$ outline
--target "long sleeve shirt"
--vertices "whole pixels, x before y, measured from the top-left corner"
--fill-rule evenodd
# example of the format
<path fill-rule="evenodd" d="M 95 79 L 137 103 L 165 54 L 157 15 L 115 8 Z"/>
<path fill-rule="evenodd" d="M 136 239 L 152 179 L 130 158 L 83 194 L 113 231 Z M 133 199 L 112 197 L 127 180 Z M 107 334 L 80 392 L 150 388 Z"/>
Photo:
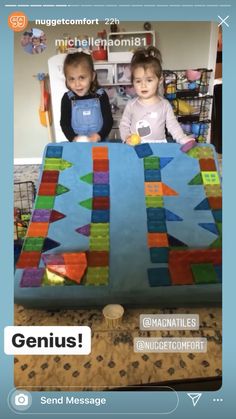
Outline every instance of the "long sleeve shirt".
<path fill-rule="evenodd" d="M 174 140 L 181 144 L 184 144 L 189 141 L 189 137 L 184 133 L 174 114 L 172 107 L 168 101 L 160 96 L 158 95 L 159 101 L 153 104 L 144 104 L 140 102 L 139 98 L 135 98 L 129 101 L 126 106 L 120 122 L 120 129 L 121 139 L 125 142 L 128 136 L 132 134 L 138 134 L 141 138 L 141 143 L 154 142 L 167 142 L 166 138 L 165 129 L 166 128 L 172 136 Z"/>
<path fill-rule="evenodd" d="M 75 93 L 73 99 L 69 99 L 67 91 L 62 98 L 61 105 L 61 115 L 60 124 L 63 132 L 67 139 L 71 142 L 78 135 L 74 131 L 71 124 L 72 110 L 72 100 L 81 100 L 90 99 L 96 97 L 95 95 L 89 94 L 85 96 L 79 98 Z M 104 141 L 107 137 L 112 129 L 113 121 L 110 104 L 107 93 L 104 91 L 99 97 L 103 122 L 102 129 L 97 133 L 101 136 L 101 141 Z"/>

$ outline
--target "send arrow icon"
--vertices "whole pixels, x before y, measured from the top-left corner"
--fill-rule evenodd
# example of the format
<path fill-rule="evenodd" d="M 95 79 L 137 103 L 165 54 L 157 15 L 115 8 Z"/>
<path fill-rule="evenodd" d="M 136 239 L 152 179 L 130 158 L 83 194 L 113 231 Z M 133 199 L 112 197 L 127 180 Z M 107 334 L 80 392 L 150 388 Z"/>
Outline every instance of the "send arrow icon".
<path fill-rule="evenodd" d="M 202 395 L 202 393 L 187 393 L 187 394 L 191 399 L 194 407 L 195 407 Z"/>

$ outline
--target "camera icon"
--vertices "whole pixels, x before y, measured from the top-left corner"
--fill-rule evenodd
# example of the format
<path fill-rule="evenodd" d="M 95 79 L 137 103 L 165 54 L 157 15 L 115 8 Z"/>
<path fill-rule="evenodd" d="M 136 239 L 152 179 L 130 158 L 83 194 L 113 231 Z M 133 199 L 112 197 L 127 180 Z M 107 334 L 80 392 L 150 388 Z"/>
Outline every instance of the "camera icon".
<path fill-rule="evenodd" d="M 28 406 L 29 402 L 29 398 L 28 395 L 22 393 L 15 395 L 15 405 L 18 406 Z"/>

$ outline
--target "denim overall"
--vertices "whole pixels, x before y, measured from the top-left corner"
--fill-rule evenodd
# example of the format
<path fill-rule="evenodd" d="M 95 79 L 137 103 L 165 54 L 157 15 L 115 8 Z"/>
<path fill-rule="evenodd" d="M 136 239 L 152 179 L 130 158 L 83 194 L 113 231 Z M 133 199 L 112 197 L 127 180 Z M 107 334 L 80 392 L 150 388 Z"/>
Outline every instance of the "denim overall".
<path fill-rule="evenodd" d="M 67 93 L 69 98 L 71 99 L 72 109 L 71 125 L 74 131 L 77 135 L 89 136 L 93 133 L 98 133 L 101 129 L 103 124 L 103 120 L 102 116 L 100 103 L 99 96 L 103 93 L 103 89 L 98 89 L 96 93 L 98 97 L 88 99 L 76 100 L 72 99 L 74 95 L 74 93 L 70 91 Z"/>

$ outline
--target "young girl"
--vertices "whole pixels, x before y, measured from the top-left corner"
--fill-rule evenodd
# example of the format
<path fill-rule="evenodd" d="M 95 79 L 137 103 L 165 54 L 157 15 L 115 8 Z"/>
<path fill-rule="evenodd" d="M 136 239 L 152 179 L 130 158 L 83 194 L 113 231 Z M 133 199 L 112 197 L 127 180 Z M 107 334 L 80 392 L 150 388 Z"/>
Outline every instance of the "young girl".
<path fill-rule="evenodd" d="M 108 135 L 112 127 L 113 121 L 108 97 L 105 91 L 98 86 L 96 73 L 94 69 L 92 58 L 89 53 L 81 52 L 68 54 L 64 62 L 64 73 L 66 80 L 66 85 L 69 90 L 62 98 L 61 105 L 61 118 L 60 123 L 62 130 L 66 137 L 70 142 L 75 141 L 84 141 L 86 140 L 91 142 L 104 141 Z"/>
<path fill-rule="evenodd" d="M 169 102 L 159 95 L 159 87 L 162 82 L 162 75 L 161 56 L 159 50 L 153 47 L 149 47 L 146 49 L 137 50 L 134 54 L 131 63 L 131 78 L 137 97 L 128 102 L 124 111 L 120 124 L 120 133 L 123 141 L 131 145 L 131 134 L 137 134 L 141 139 L 141 143 L 150 142 L 167 142 L 165 134 L 165 126 L 172 136 L 178 143 L 183 144 L 195 140 L 185 135 L 174 114 L 173 110 Z"/>

